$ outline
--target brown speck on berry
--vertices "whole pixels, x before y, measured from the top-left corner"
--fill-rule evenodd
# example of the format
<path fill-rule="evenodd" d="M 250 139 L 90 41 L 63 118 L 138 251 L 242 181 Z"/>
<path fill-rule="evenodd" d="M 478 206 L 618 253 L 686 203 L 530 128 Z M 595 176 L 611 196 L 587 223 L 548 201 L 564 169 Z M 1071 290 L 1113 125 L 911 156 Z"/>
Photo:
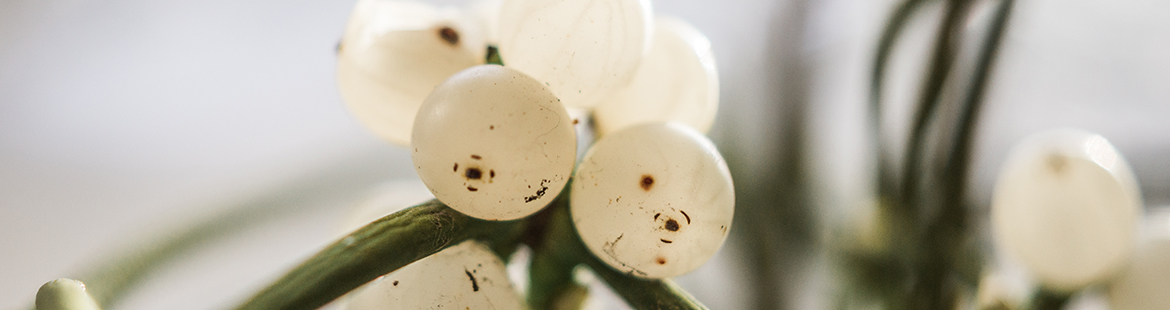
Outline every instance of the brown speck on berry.
<path fill-rule="evenodd" d="M 482 171 L 478 168 L 468 168 L 465 172 L 465 177 L 470 180 L 477 180 L 481 178 L 482 176 Z"/>
<path fill-rule="evenodd" d="M 640 183 L 640 187 L 644 190 L 649 191 L 653 185 L 654 183 L 654 178 L 650 175 L 647 174 L 642 176 Z"/>
<path fill-rule="evenodd" d="M 668 220 L 667 220 L 664 226 L 664 228 L 670 231 L 678 231 L 680 228 L 679 224 L 676 220 L 672 219 Z"/>
<path fill-rule="evenodd" d="M 454 46 L 459 44 L 459 35 L 457 31 L 450 27 L 445 26 L 439 29 L 438 34 L 440 38 L 449 44 Z"/>

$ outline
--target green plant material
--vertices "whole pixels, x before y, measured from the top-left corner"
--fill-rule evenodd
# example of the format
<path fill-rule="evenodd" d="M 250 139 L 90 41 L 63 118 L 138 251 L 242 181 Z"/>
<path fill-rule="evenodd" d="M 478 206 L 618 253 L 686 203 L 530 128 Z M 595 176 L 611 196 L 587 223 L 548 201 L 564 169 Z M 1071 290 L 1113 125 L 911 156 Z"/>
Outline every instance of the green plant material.
<path fill-rule="evenodd" d="M 504 65 L 499 53 L 498 47 L 493 45 L 489 45 L 486 52 L 485 61 L 486 64 L 494 64 L 503 66 Z"/>
<path fill-rule="evenodd" d="M 616 292 L 634 309 L 707 309 L 704 305 L 672 281 L 668 279 L 656 280 L 642 279 L 616 271 L 595 257 L 589 256 L 586 264 Z"/>
<path fill-rule="evenodd" d="M 588 289 L 574 280 L 574 270 L 579 264 L 581 255 L 591 255 L 586 251 L 582 251 L 583 244 L 571 240 L 577 236 L 571 224 L 561 221 L 552 221 L 568 214 L 568 190 L 566 190 L 547 208 L 533 216 L 532 229 L 525 240 L 528 246 L 533 250 L 529 273 L 529 286 L 527 294 L 527 302 L 531 309 L 580 309 L 583 305 L 582 291 L 587 295 Z M 572 188 L 570 184 L 565 187 Z"/>
<path fill-rule="evenodd" d="M 999 48 L 1013 2 L 1009 0 L 1000 0 L 976 56 L 974 69 L 957 105 L 958 117 L 950 118 L 936 115 L 945 101 L 942 95 L 948 78 L 955 78 L 961 38 L 967 30 L 963 26 L 975 1 L 969 0 L 948 0 L 944 8 L 944 15 L 934 42 L 935 46 L 914 113 L 901 174 L 897 179 L 891 174 L 881 139 L 880 122 L 882 79 L 894 42 L 910 16 L 925 0 L 906 0 L 894 12 L 879 43 L 871 88 L 871 120 L 875 133 L 874 139 L 879 145 L 879 194 L 892 213 L 893 237 L 897 248 L 894 266 L 903 265 L 911 272 L 902 275 L 890 274 L 891 278 L 880 281 L 867 281 L 870 285 L 881 283 L 890 285 L 909 280 L 909 291 L 904 294 L 897 291 L 888 291 L 882 294 L 888 308 L 953 308 L 964 282 L 977 282 L 980 266 L 979 251 L 969 227 L 970 212 L 965 203 L 967 180 L 974 130 L 996 52 Z M 932 158 L 926 155 L 926 139 L 931 133 L 951 137 L 937 147 L 939 153 Z M 925 169 L 928 162 L 943 162 L 941 169 Z M 859 266 L 874 266 L 889 265 L 862 262 L 853 264 Z M 881 277 L 887 273 L 874 271 L 865 274 Z"/>
<path fill-rule="evenodd" d="M 85 285 L 81 282 L 75 280 L 62 278 L 48 282 L 39 289 L 36 296 L 35 306 L 37 310 L 101 310 L 97 303 L 86 291 Z"/>
<path fill-rule="evenodd" d="M 257 204 L 249 204 L 226 213 L 197 223 L 174 234 L 171 238 L 155 242 L 151 242 L 122 252 L 121 256 L 113 258 L 76 277 L 89 284 L 88 290 L 97 302 L 105 308 L 115 304 L 148 275 L 176 257 L 192 248 L 228 234 L 238 232 L 247 226 L 268 217 L 277 215 L 280 204 L 275 201 L 265 201 Z"/>
<path fill-rule="evenodd" d="M 981 48 L 977 57 L 971 80 L 961 103 L 961 111 L 954 124 L 956 128 L 951 140 L 953 144 L 944 156 L 947 160 L 942 172 L 942 180 L 938 186 L 943 207 L 937 220 L 926 228 L 925 235 L 940 238 L 936 243 L 950 243 L 957 261 L 967 257 L 972 263 L 957 262 L 956 267 L 961 275 L 972 283 L 976 283 L 980 274 L 979 266 L 981 262 L 977 250 L 961 253 L 959 249 L 963 243 L 967 243 L 966 249 L 978 248 L 973 241 L 965 235 L 967 219 L 970 215 L 964 206 L 967 198 L 968 178 L 975 129 L 983 102 L 986 86 L 1014 4 L 1014 0 L 1000 0 L 988 30 L 983 39 Z M 961 222 L 965 225 L 955 225 Z"/>
<path fill-rule="evenodd" d="M 920 96 L 914 112 L 911 131 L 903 162 L 902 183 L 898 206 L 908 214 L 916 214 L 920 213 L 919 181 L 924 179 L 919 170 L 924 161 L 924 147 L 929 121 L 942 103 L 941 97 L 945 83 L 955 65 L 963 30 L 962 26 L 970 10 L 972 0 L 947 0 L 944 17 L 939 27 L 927 76 L 923 81 Z"/>
<path fill-rule="evenodd" d="M 758 150 L 760 141 L 746 141 L 735 152 L 730 141 L 723 141 L 721 149 L 734 151 L 724 154 L 735 182 L 736 210 L 728 242 L 737 243 L 739 254 L 736 258 L 749 273 L 745 275 L 745 308 L 757 310 L 780 310 L 800 308 L 790 301 L 800 298 L 805 284 L 798 280 L 811 271 L 821 242 L 819 213 L 810 198 L 812 190 L 808 161 L 810 92 L 813 76 L 811 69 L 815 56 L 807 52 L 808 46 L 792 42 L 808 42 L 813 34 L 809 20 L 816 8 L 812 0 L 779 1 L 766 35 L 769 55 L 762 65 L 769 67 L 770 95 L 772 107 L 764 118 L 780 126 L 772 133 L 764 134 L 765 143 L 776 144 L 776 150 L 768 156 L 759 156 L 751 150 Z M 753 134 L 727 138 L 740 139 L 760 139 Z"/>
<path fill-rule="evenodd" d="M 331 245 L 285 275 L 242 305 L 237 309 L 316 309 L 357 287 L 401 267 L 469 239 L 496 240 L 517 239 L 523 221 L 487 221 L 471 218 L 449 208 L 436 200 L 432 200 L 384 217 L 357 230 Z"/>
<path fill-rule="evenodd" d="M 879 39 L 871 75 L 869 106 L 871 133 L 871 139 L 876 143 L 878 160 L 877 178 L 879 195 L 883 197 L 895 197 L 896 180 L 889 168 L 890 164 L 884 144 L 882 142 L 883 132 L 881 124 L 882 110 L 882 98 L 885 72 L 888 66 L 892 50 L 903 29 L 905 29 L 912 15 L 925 4 L 928 0 L 905 0 L 896 7 L 885 26 Z"/>
<path fill-rule="evenodd" d="M 1051 291 L 1041 288 L 1034 292 L 1025 306 L 1023 306 L 1021 310 L 1059 310 L 1064 308 L 1071 298 L 1071 294 Z"/>
<path fill-rule="evenodd" d="M 566 191 L 546 209 L 528 218 L 514 221 L 488 221 L 470 218 L 434 200 L 388 215 L 361 228 L 326 248 L 263 290 L 237 309 L 316 309 L 367 282 L 465 240 L 477 239 L 495 246 L 503 244 L 503 248 L 514 248 L 518 242 L 524 242 L 534 249 L 533 267 L 530 272 L 533 282 L 529 297 L 530 304 L 549 309 L 578 309 L 583 301 L 583 288 L 572 279 L 572 269 L 583 262 L 592 268 L 635 309 L 706 309 L 692 297 L 668 280 L 644 280 L 612 270 L 589 252 L 576 234 L 568 213 Z"/>
<path fill-rule="evenodd" d="M 643 279 L 615 270 L 607 265 L 589 251 L 575 231 L 569 210 L 571 206 L 564 202 L 556 203 L 547 210 L 548 225 L 544 232 L 544 246 L 556 246 L 555 251 L 551 258 L 562 261 L 563 266 L 585 264 L 606 283 L 634 309 L 707 309 L 700 302 L 668 279 L 657 280 Z M 562 195 L 563 200 L 567 200 L 567 195 Z"/>
<path fill-rule="evenodd" d="M 176 258 L 182 256 L 192 249 L 241 232 L 258 223 L 289 214 L 310 210 L 309 204 L 297 203 L 307 201 L 317 201 L 327 197 L 347 197 L 358 193 L 373 180 L 354 178 L 354 172 L 369 169 L 363 165 L 371 161 L 364 156 L 354 158 L 345 158 L 331 165 L 311 171 L 273 189 L 220 209 L 225 210 L 211 216 L 186 220 L 167 231 L 153 232 L 149 236 L 163 236 L 158 239 L 141 241 L 111 257 L 101 260 L 72 277 L 87 284 L 87 290 L 101 307 L 108 308 L 113 306 L 142 282 L 148 276 Z"/>

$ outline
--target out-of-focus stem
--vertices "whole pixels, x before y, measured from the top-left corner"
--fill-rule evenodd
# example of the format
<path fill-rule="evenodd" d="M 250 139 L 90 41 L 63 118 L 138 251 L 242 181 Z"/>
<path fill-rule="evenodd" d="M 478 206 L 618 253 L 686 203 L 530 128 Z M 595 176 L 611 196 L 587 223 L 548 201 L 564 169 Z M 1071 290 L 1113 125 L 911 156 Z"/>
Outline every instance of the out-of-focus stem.
<path fill-rule="evenodd" d="M 532 278 L 558 278 L 562 280 L 549 283 L 559 283 L 560 289 L 546 289 L 530 288 L 529 295 L 536 294 L 537 304 L 529 304 L 535 307 L 557 304 L 559 300 L 571 299 L 575 283 L 570 279 L 537 274 L 535 257 L 542 254 L 559 266 L 557 275 L 566 270 L 571 271 L 576 266 L 582 264 L 586 265 L 605 282 L 634 309 L 708 309 L 691 295 L 668 279 L 642 279 L 616 270 L 608 266 L 588 250 L 574 228 L 568 204 L 554 202 L 552 206 L 536 216 L 545 218 L 547 226 L 543 231 L 545 245 L 534 244 L 534 267 Z M 530 302 L 535 297 L 530 296 Z M 566 199 L 568 194 L 561 197 Z"/>
<path fill-rule="evenodd" d="M 1071 297 L 1068 293 L 1059 293 L 1043 289 L 1038 289 L 1031 297 L 1028 301 L 1028 304 L 1021 310 L 1058 310 L 1063 309 Z"/>

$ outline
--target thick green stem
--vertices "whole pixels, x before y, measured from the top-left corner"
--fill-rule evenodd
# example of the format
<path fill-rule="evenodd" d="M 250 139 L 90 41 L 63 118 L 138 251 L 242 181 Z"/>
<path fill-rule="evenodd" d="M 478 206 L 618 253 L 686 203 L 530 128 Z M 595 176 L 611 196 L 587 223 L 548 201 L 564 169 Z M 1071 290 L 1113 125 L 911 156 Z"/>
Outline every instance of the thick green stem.
<path fill-rule="evenodd" d="M 1063 309 L 1070 299 L 1071 295 L 1067 293 L 1060 293 L 1051 291 L 1044 289 L 1038 289 L 1032 296 L 1023 310 L 1058 310 Z"/>
<path fill-rule="evenodd" d="M 893 48 L 902 31 L 908 25 L 910 18 L 928 0 L 904 0 L 895 8 L 883 30 L 876 51 L 874 65 L 871 72 L 869 107 L 871 134 L 871 138 L 876 146 L 878 165 L 877 169 L 878 193 L 880 197 L 887 198 L 896 196 L 896 181 L 895 175 L 891 170 L 891 164 L 885 145 L 882 141 L 883 133 L 881 122 L 883 112 L 882 107 L 882 101 L 885 72 L 888 66 Z"/>
<path fill-rule="evenodd" d="M 568 213 L 568 191 L 564 191 L 548 208 L 533 216 L 532 224 L 525 240 L 527 244 L 533 251 L 529 274 L 529 286 L 527 294 L 528 305 L 533 309 L 556 309 L 561 310 L 580 309 L 589 290 L 574 279 L 574 270 L 580 261 L 579 255 L 589 255 L 574 246 L 567 246 L 575 243 L 572 238 L 577 238 L 572 226 L 560 221 L 552 221 L 557 216 Z"/>
<path fill-rule="evenodd" d="M 704 305 L 672 281 L 668 279 L 657 280 L 641 279 L 625 273 L 618 272 L 594 257 L 590 256 L 587 265 L 630 305 L 635 309 L 707 309 Z"/>
<path fill-rule="evenodd" d="M 545 238 L 546 242 L 556 241 L 547 245 L 556 245 L 559 258 L 573 260 L 572 266 L 583 263 L 591 269 L 634 309 L 708 309 L 692 296 L 668 279 L 657 280 L 643 279 L 615 270 L 607 265 L 590 252 L 576 233 L 570 214 L 570 205 L 566 204 L 555 204 L 550 211 L 548 227 L 545 231 Z"/>
<path fill-rule="evenodd" d="M 500 237 L 510 235 L 515 239 L 523 221 L 496 222 L 474 219 L 453 210 L 436 200 L 432 200 L 382 218 L 342 238 L 287 274 L 243 304 L 239 309 L 316 309 L 357 287 L 374 279 L 465 240 L 486 238 L 509 239 Z"/>
<path fill-rule="evenodd" d="M 272 189 L 225 207 L 210 207 L 220 211 L 209 216 L 195 219 L 186 219 L 178 224 L 165 226 L 168 230 L 151 232 L 148 237 L 111 257 L 101 259 L 71 277 L 86 283 L 87 290 L 102 307 L 111 308 L 140 285 L 151 275 L 176 259 L 191 253 L 195 247 L 206 245 L 245 231 L 254 225 L 280 217 L 312 210 L 316 204 L 308 203 L 346 197 L 361 193 L 363 188 L 376 181 L 381 181 L 381 176 L 359 173 L 368 169 L 373 157 L 363 154 L 340 159 L 334 164 L 310 171 Z"/>

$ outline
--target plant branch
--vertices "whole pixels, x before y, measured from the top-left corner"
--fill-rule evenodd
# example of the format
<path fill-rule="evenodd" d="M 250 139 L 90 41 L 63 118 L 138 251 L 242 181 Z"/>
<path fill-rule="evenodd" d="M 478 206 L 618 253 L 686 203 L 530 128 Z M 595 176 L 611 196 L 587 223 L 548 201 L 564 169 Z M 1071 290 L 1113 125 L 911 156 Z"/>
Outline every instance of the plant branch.
<path fill-rule="evenodd" d="M 913 122 L 904 160 L 903 165 L 901 194 L 899 206 L 909 214 L 917 214 L 919 209 L 918 196 L 918 188 L 921 177 L 918 165 L 923 161 L 924 145 L 929 121 L 937 108 L 941 103 L 941 96 L 945 82 L 954 65 L 962 30 L 961 25 L 967 15 L 971 4 L 971 0 L 947 0 L 946 13 L 938 31 L 927 78 L 923 82 L 922 91 L 913 116 Z"/>
<path fill-rule="evenodd" d="M 357 287 L 374 279 L 465 240 L 511 235 L 517 238 L 523 220 L 498 222 L 474 219 L 449 208 L 436 200 L 432 200 L 384 217 L 357 230 L 331 245 L 291 271 L 237 309 L 316 309 Z"/>
<path fill-rule="evenodd" d="M 585 264 L 604 281 L 634 309 L 708 309 L 691 295 L 668 279 L 656 280 L 639 278 L 613 269 L 590 252 L 576 232 L 567 201 L 568 195 L 563 193 L 561 197 L 540 216 L 547 216 L 547 227 L 544 232 L 545 245 L 555 245 L 555 249 L 548 247 L 551 251 L 546 257 L 559 262 L 558 264 L 570 270 L 580 264 Z M 572 296 L 562 295 L 560 297 L 554 296 L 543 299 L 553 301 Z M 534 251 L 534 260 L 538 253 L 542 253 L 541 246 L 535 246 Z M 560 290 L 564 293 L 572 290 Z"/>
<path fill-rule="evenodd" d="M 872 139 L 876 146 L 878 161 L 877 169 L 878 193 L 880 197 L 892 197 L 896 196 L 894 175 L 890 170 L 890 162 L 882 140 L 883 135 L 881 130 L 882 108 L 882 98 L 884 83 L 884 78 L 894 44 L 909 21 L 909 17 L 923 5 L 927 0 L 905 0 L 897 6 L 883 30 L 876 51 L 874 66 L 871 72 L 871 78 L 869 108 Z"/>
<path fill-rule="evenodd" d="M 149 233 L 150 236 L 162 236 L 156 239 L 143 240 L 116 254 L 84 268 L 80 273 L 71 277 L 87 284 L 87 290 L 103 308 L 110 308 L 138 286 L 151 274 L 199 246 L 209 244 L 249 229 L 252 225 L 283 216 L 312 210 L 312 204 L 303 203 L 307 201 L 318 201 L 350 196 L 361 193 L 361 189 L 375 181 L 381 181 L 381 176 L 355 173 L 366 170 L 373 157 L 362 154 L 341 159 L 333 164 L 310 171 L 272 189 L 222 208 L 211 208 L 223 210 L 212 215 L 195 219 L 186 219 L 176 225 L 168 225 L 169 230 Z"/>
<path fill-rule="evenodd" d="M 1058 310 L 1063 309 L 1071 297 L 1068 293 L 1058 293 L 1043 289 L 1038 289 L 1031 297 L 1028 301 L 1027 305 L 1022 309 L 1027 310 Z"/>
<path fill-rule="evenodd" d="M 672 281 L 668 279 L 658 280 L 642 279 L 617 271 L 590 255 L 586 264 L 631 306 L 636 309 L 707 309 L 706 307 Z"/>

